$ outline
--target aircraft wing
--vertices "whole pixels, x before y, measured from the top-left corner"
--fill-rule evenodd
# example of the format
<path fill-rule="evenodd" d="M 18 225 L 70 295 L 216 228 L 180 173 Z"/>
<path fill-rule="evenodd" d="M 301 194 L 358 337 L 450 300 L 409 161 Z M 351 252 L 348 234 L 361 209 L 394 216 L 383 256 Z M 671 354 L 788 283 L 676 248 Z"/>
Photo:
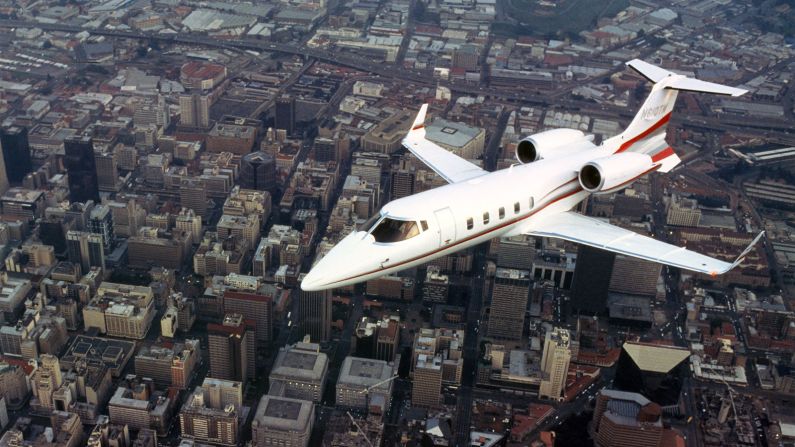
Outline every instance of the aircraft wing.
<path fill-rule="evenodd" d="M 425 134 L 424 122 L 428 104 L 423 104 L 402 144 L 419 159 L 449 183 L 455 183 L 465 181 L 486 174 L 487 171 L 426 139 Z"/>
<path fill-rule="evenodd" d="M 569 211 L 547 217 L 526 234 L 534 236 L 552 237 L 566 240 L 645 260 L 712 275 L 723 274 L 737 266 L 751 250 L 765 232 L 760 233 L 735 261 L 730 263 L 716 259 L 679 247 L 656 240 L 593 218 Z"/>

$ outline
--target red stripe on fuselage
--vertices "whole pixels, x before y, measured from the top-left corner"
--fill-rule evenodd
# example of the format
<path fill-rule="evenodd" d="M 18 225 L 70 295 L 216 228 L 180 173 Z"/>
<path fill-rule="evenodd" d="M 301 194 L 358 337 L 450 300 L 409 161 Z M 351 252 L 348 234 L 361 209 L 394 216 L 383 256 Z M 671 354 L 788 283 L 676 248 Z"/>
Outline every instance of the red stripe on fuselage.
<path fill-rule="evenodd" d="M 353 276 L 337 281 L 333 284 L 346 281 L 375 273 L 403 265 L 435 254 L 439 252 L 461 244 L 519 222 L 532 216 L 549 206 L 559 201 L 569 197 L 583 190 L 579 185 L 577 188 L 554 199 L 537 209 L 524 216 L 505 222 L 491 229 L 486 230 L 455 242 L 447 246 L 441 247 L 432 251 L 395 264 L 377 269 L 358 275 Z M 564 186 L 578 180 L 575 178 L 555 189 L 557 190 Z"/>
<path fill-rule="evenodd" d="M 625 151 L 634 144 L 639 141 L 645 138 L 658 129 L 664 125 L 669 121 L 671 116 L 671 112 L 669 112 L 653 125 L 641 133 L 629 140 L 621 144 L 617 151 L 614 153 L 619 153 Z"/>

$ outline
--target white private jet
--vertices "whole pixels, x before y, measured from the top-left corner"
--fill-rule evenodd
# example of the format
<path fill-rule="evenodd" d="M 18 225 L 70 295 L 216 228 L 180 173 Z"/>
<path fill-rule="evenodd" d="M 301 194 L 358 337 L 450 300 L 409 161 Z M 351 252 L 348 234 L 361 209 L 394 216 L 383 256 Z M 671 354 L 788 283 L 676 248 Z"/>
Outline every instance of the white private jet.
<path fill-rule="evenodd" d="M 424 122 L 428 104 L 423 105 L 403 142 L 404 146 L 450 184 L 390 202 L 355 232 L 348 235 L 320 260 L 302 280 L 301 288 L 308 292 L 349 285 L 412 267 L 497 237 L 523 235 L 559 238 L 646 260 L 713 275 L 725 273 L 738 265 L 761 237 L 761 232 L 734 262 L 726 262 L 656 240 L 570 210 L 590 194 L 608 194 L 619 190 L 651 172 L 668 172 L 682 161 L 665 141 L 665 130 L 679 91 L 694 91 L 739 97 L 747 91 L 678 75 L 640 60 L 632 60 L 628 65 L 654 84 L 651 93 L 625 131 L 597 146 L 578 129 L 554 129 L 538 133 L 521 140 L 517 146 L 516 157 L 521 164 L 490 173 L 425 139 Z"/>

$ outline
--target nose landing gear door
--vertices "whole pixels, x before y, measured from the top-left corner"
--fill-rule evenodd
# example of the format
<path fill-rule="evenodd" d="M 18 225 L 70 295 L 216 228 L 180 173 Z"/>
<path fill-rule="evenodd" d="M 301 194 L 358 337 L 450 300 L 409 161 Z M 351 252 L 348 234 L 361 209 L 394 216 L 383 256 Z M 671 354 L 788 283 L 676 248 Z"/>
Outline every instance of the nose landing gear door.
<path fill-rule="evenodd" d="M 440 238 L 439 243 L 440 248 L 451 244 L 456 238 L 456 228 L 454 215 L 449 207 L 434 211 L 438 226 L 438 230 Z"/>

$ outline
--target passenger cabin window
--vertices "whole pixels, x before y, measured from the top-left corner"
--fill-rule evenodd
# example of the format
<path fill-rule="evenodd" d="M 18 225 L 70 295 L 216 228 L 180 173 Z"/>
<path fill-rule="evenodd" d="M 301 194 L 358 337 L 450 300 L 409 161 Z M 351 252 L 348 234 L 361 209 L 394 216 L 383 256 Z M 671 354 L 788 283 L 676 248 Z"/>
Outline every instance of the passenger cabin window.
<path fill-rule="evenodd" d="M 529 199 L 529 208 L 531 211 L 534 207 L 534 199 L 535 198 L 531 197 Z"/>
<path fill-rule="evenodd" d="M 517 214 L 520 212 L 520 202 L 516 202 L 514 205 L 514 213 Z"/>
<path fill-rule="evenodd" d="M 381 220 L 371 233 L 377 242 L 382 243 L 389 243 L 398 242 L 409 239 L 419 234 L 419 228 L 416 222 L 412 221 L 406 221 L 389 218 L 388 217 Z"/>
<path fill-rule="evenodd" d="M 474 223 L 473 218 L 468 218 L 466 222 L 467 230 L 472 230 L 474 226 Z"/>
<path fill-rule="evenodd" d="M 484 212 L 483 215 L 483 225 L 488 224 L 490 219 L 489 214 L 488 212 Z"/>
<path fill-rule="evenodd" d="M 503 219 L 505 216 L 505 209 L 504 207 L 500 207 L 498 211 L 499 213 L 499 219 Z"/>
<path fill-rule="evenodd" d="M 427 221 L 424 220 L 420 221 L 421 226 L 423 232 L 428 230 L 428 226 Z"/>

